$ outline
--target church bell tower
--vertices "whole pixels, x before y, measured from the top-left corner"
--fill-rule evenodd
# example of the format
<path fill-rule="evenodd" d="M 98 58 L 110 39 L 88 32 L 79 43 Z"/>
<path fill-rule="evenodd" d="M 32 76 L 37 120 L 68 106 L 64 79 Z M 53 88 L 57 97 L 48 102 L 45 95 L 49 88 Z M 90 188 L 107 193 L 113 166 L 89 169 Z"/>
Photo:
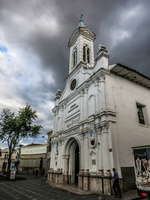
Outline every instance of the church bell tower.
<path fill-rule="evenodd" d="M 94 62 L 94 41 L 96 38 L 95 34 L 86 27 L 82 18 L 82 15 L 81 17 L 78 24 L 78 25 L 76 29 L 73 33 L 68 43 L 68 45 L 70 48 L 69 68 L 69 75 L 77 66 L 81 65 L 80 66 L 86 69 L 91 68 L 93 68 L 95 63 Z"/>

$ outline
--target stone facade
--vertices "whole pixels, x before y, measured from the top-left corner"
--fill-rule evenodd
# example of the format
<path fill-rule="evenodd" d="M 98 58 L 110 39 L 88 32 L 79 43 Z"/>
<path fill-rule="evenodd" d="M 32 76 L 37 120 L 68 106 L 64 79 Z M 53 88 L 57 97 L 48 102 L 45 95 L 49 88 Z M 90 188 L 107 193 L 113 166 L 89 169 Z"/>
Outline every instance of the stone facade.
<path fill-rule="evenodd" d="M 51 137 L 51 158 L 50 169 L 48 173 L 48 181 L 67 184 L 78 183 L 78 187 L 82 189 L 112 195 L 112 168 L 115 167 L 119 174 L 121 187 L 125 189 L 122 183 L 127 183 L 126 178 L 121 174 L 128 174 L 133 171 L 127 169 L 134 166 L 134 160 L 132 150 L 132 146 L 146 145 L 150 139 L 149 112 L 145 112 L 150 109 L 150 104 L 149 100 L 150 96 L 150 79 L 129 68 L 119 64 L 109 65 L 109 56 L 105 47 L 100 44 L 97 56 L 94 63 L 94 44 L 95 36 L 84 24 L 81 18 L 79 24 L 70 39 L 68 45 L 70 48 L 69 75 L 66 79 L 66 85 L 63 92 L 58 90 L 55 100 L 55 106 L 53 110 L 54 116 L 54 122 L 53 133 Z M 137 105 L 141 105 L 145 116 L 145 124 L 139 123 L 139 113 L 137 113 Z M 129 173 L 122 172 L 120 168 L 124 168 Z"/>

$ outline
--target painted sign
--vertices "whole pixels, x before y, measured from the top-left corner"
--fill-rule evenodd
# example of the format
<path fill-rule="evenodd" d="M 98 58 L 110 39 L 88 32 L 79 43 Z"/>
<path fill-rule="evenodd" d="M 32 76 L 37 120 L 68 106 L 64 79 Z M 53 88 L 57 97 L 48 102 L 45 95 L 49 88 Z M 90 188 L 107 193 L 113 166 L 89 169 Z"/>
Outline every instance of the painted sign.
<path fill-rule="evenodd" d="M 150 148 L 147 148 L 143 149 L 135 149 L 134 152 L 135 163 L 136 177 L 137 187 L 139 188 L 143 188 L 143 187 L 145 188 L 150 187 Z"/>
<path fill-rule="evenodd" d="M 10 180 L 15 180 L 16 176 L 16 168 L 12 168 L 10 174 Z"/>

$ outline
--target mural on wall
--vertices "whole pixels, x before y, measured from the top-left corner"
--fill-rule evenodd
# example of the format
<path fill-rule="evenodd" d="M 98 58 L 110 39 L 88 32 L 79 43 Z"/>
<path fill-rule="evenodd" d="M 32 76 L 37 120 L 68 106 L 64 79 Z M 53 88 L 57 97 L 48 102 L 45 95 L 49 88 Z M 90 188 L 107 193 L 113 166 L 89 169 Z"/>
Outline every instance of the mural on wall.
<path fill-rule="evenodd" d="M 91 142 L 90 140 L 92 146 L 94 146 L 96 141 L 96 136 L 94 131 L 93 130 L 90 134 L 90 138 Z"/>
<path fill-rule="evenodd" d="M 134 154 L 136 170 L 136 176 L 137 186 L 140 187 L 140 186 L 143 187 L 149 187 L 150 185 L 150 148 L 146 148 L 148 149 L 138 149 L 134 150 Z"/>

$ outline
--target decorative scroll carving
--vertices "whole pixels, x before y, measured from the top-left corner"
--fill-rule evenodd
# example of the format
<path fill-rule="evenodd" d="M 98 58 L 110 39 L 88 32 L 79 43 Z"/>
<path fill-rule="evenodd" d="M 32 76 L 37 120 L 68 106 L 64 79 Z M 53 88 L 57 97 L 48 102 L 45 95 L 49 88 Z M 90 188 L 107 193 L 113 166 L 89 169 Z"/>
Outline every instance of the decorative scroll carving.
<path fill-rule="evenodd" d="M 66 124 L 67 127 L 69 128 L 77 124 L 78 124 L 78 123 L 80 119 L 80 117 L 73 119 Z"/>
<path fill-rule="evenodd" d="M 102 131 L 108 131 L 108 125 L 105 125 L 102 127 Z"/>
<path fill-rule="evenodd" d="M 92 149 L 89 153 L 91 156 L 94 155 L 96 155 L 96 151 Z"/>
<path fill-rule="evenodd" d="M 95 79 L 97 80 L 94 80 L 94 84 L 95 88 L 97 86 L 99 86 L 99 79 Z"/>
<path fill-rule="evenodd" d="M 105 82 L 105 74 L 102 74 L 100 77 L 100 82 Z"/>
<path fill-rule="evenodd" d="M 108 133 L 108 129 L 109 127 L 106 123 L 103 127 L 102 125 L 102 133 Z"/>
<path fill-rule="evenodd" d="M 84 90 L 84 94 L 88 94 L 88 92 L 89 88 L 87 86 Z"/>
<path fill-rule="evenodd" d="M 84 95 L 84 91 L 83 89 L 80 93 L 80 96 L 83 97 Z"/>

